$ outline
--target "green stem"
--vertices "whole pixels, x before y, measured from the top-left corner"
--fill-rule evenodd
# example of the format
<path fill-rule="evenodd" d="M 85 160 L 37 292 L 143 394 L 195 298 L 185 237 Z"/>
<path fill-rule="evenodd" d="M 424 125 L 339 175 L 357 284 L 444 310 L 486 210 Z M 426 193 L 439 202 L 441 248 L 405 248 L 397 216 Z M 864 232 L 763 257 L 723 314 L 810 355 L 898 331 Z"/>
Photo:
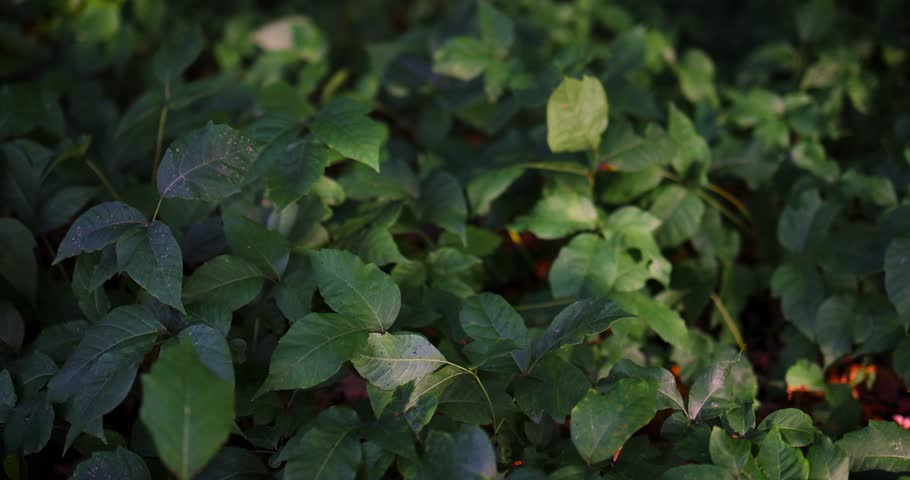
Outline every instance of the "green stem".
<path fill-rule="evenodd" d="M 494 428 L 494 434 L 498 432 L 495 410 L 493 406 L 492 401 L 484 385 L 475 371 L 445 360 L 441 361 L 441 363 L 447 364 L 472 376 L 481 390 L 487 402 L 491 417 L 491 421 Z"/>
<path fill-rule="evenodd" d="M 157 176 L 157 171 L 161 155 L 163 141 L 163 137 L 168 111 L 168 105 L 170 94 L 170 83 L 168 80 L 165 84 L 165 89 L 164 104 L 160 113 L 157 133 L 155 155 L 153 164 L 152 181 L 154 182 Z"/>
<path fill-rule="evenodd" d="M 517 311 L 524 311 L 531 310 L 548 308 L 567 305 L 572 303 L 576 301 L 576 298 L 565 298 L 545 302 L 526 304 L 521 304 L 516 306 L 515 309 Z"/>
<path fill-rule="evenodd" d="M 89 168 L 100 181 L 112 196 L 116 200 L 120 200 L 119 195 L 110 183 L 107 178 L 104 174 L 92 160 L 86 159 L 86 164 Z"/>
<path fill-rule="evenodd" d="M 151 220 L 153 223 L 156 219 L 163 201 L 164 196 L 161 196 L 157 204 Z"/>

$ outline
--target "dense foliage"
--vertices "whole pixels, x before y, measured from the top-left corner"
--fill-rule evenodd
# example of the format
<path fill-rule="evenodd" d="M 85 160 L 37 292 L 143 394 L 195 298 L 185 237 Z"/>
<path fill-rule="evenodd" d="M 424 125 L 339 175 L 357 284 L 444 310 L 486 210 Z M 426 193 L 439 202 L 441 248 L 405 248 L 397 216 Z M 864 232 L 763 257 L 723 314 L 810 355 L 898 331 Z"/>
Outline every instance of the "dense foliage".
<path fill-rule="evenodd" d="M 900 0 L 853 2 L 511 0 L 298 2 L 110 0 L 5 2 L 0 8 L 0 411 L 4 475 L 10 478 L 406 479 L 805 479 L 896 478 L 910 467 L 910 204 L 906 187 L 910 181 L 910 5 Z"/>

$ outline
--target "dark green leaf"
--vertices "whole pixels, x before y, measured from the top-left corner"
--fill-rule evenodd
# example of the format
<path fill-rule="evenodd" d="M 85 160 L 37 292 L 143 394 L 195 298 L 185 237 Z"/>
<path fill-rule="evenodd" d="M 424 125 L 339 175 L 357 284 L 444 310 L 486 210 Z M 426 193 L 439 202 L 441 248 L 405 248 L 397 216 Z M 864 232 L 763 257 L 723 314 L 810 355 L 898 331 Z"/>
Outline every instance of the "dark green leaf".
<path fill-rule="evenodd" d="M 223 255 L 209 261 L 194 272 L 185 283 L 183 293 L 183 298 L 186 303 L 212 303 L 223 304 L 231 310 L 236 310 L 253 300 L 259 293 L 264 282 L 263 275 L 260 269 L 240 257 Z"/>
<path fill-rule="evenodd" d="M 0 223 L 0 251 L 5 252 L 0 258 L 0 276 L 4 279 L 20 294 L 31 302 L 35 301 L 37 282 L 37 264 L 33 251 L 35 246 L 35 242 L 32 234 L 24 224 L 14 218 L 1 218 Z"/>
<path fill-rule="evenodd" d="M 53 263 L 55 264 L 65 259 L 82 253 L 100 250 L 146 224 L 145 216 L 137 210 L 122 202 L 106 202 L 98 205 L 83 213 L 71 226 L 59 247 Z"/>
<path fill-rule="evenodd" d="M 353 254 L 338 250 L 325 249 L 312 253 L 311 259 L 320 292 L 328 305 L 338 313 L 360 320 L 370 332 L 385 332 L 394 322 L 398 315 L 401 304 L 399 288 L 387 275 L 372 264 L 365 264 Z"/>
<path fill-rule="evenodd" d="M 313 119 L 310 124 L 313 134 L 328 147 L 347 157 L 363 163 L 377 171 L 380 170 L 379 152 L 388 137 L 388 132 L 385 126 L 367 117 L 370 108 L 358 102 L 345 98 L 339 98 L 322 109 Z"/>
<path fill-rule="evenodd" d="M 464 479 L 483 480 L 495 478 L 497 474 L 496 459 L 493 447 L 487 434 L 477 426 L 461 426 L 456 432 L 432 431 L 427 435 L 426 446 L 427 458 L 436 474 L 436 478 L 450 480 L 460 480 Z"/>
<path fill-rule="evenodd" d="M 224 232 L 229 246 L 234 254 L 247 260 L 259 267 L 265 274 L 276 280 L 280 279 L 288 264 L 290 253 L 290 247 L 287 240 L 279 232 L 268 229 L 244 217 L 227 215 L 224 218 Z"/>
<path fill-rule="evenodd" d="M 616 320 L 630 316 L 619 308 L 615 303 L 606 299 L 578 300 L 561 311 L 534 344 L 535 356 L 539 359 L 547 352 L 568 345 L 573 345 L 581 343 L 585 336 L 600 333 L 609 328 Z"/>
<path fill-rule="evenodd" d="M 150 294 L 162 302 L 184 312 L 183 305 L 180 298 L 183 282 L 183 269 L 182 252 L 168 226 L 158 221 L 153 221 L 144 229 L 138 229 L 120 238 L 116 245 L 117 265 Z"/>
<path fill-rule="evenodd" d="M 872 420 L 866 428 L 849 433 L 842 438 L 836 445 L 844 450 L 850 459 L 850 472 L 860 472 L 876 470 L 898 473 L 910 471 L 910 433 L 895 423 L 888 421 L 876 421 Z"/>
<path fill-rule="evenodd" d="M 122 479 L 127 480 L 150 480 L 152 477 L 143 459 L 134 453 L 118 445 L 114 451 L 95 451 L 90 458 L 78 464 L 72 475 L 71 480 Z"/>
<path fill-rule="evenodd" d="M 582 458 L 590 465 L 609 459 L 636 431 L 648 423 L 656 413 L 655 386 L 652 382 L 638 379 L 624 379 L 615 383 L 607 393 L 601 395 L 592 389 L 572 410 L 570 426 L 572 441 Z"/>

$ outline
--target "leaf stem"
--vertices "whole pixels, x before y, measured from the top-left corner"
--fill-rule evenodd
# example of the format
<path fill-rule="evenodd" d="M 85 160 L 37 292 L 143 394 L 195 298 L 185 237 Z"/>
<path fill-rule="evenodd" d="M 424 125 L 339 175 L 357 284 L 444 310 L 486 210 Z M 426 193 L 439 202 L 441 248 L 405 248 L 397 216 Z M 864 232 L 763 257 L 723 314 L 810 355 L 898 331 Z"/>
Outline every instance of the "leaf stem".
<path fill-rule="evenodd" d="M 740 349 L 740 352 L 745 351 L 746 347 L 739 329 L 726 309 L 721 299 L 712 291 L 709 296 L 734 337 L 735 340 Z"/>
<path fill-rule="evenodd" d="M 515 308 L 516 311 L 524 311 L 531 310 L 548 308 L 567 305 L 572 303 L 576 301 L 577 299 L 573 297 L 568 298 L 558 299 L 550 301 L 537 303 L 523 304 L 517 305 Z"/>
<path fill-rule="evenodd" d="M 151 220 L 153 223 L 156 219 L 163 201 L 163 196 L 164 195 L 160 196 Z"/>
<path fill-rule="evenodd" d="M 114 188 L 110 183 L 107 178 L 97 165 L 90 159 L 86 159 L 85 162 L 86 164 L 93 173 L 101 182 L 115 200 L 120 200 L 120 197 L 117 192 Z"/>
<path fill-rule="evenodd" d="M 491 417 L 491 421 L 494 428 L 494 436 L 498 431 L 495 410 L 490 396 L 479 376 L 475 371 L 443 359 L 442 363 L 449 365 L 468 374 L 473 377 L 481 390 L 487 402 Z"/>
<path fill-rule="evenodd" d="M 168 111 L 168 104 L 170 96 L 170 82 L 169 80 L 165 82 L 164 106 L 163 105 L 160 113 L 156 141 L 156 144 L 152 175 L 152 181 L 154 182 L 157 176 L 157 171 L 161 155 L 163 141 L 163 137 Z"/>

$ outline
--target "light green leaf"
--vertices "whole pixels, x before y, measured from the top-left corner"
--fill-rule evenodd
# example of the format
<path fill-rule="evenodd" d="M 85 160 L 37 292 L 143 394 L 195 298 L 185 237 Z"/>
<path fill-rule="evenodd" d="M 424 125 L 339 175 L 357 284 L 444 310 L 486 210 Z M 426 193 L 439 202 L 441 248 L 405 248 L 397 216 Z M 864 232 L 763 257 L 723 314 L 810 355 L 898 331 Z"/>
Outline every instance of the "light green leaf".
<path fill-rule="evenodd" d="M 644 319 L 648 326 L 653 330 L 665 341 L 677 347 L 684 348 L 688 345 L 689 337 L 685 322 L 676 311 L 669 308 L 659 301 L 645 294 L 638 292 L 615 292 L 610 295 L 622 309 L 630 314 Z"/>
<path fill-rule="evenodd" d="M 447 363 L 445 357 L 423 336 L 408 333 L 392 334 L 370 333 L 366 347 L 352 359 L 355 368 L 367 381 L 382 389 L 392 389 L 414 380 L 418 380 Z"/>
<path fill-rule="evenodd" d="M 560 238 L 578 231 L 591 229 L 595 227 L 598 216 L 597 210 L 592 201 L 588 196 L 565 190 L 559 190 L 545 195 L 527 215 L 517 218 L 512 228 L 518 230 L 528 230 L 543 239 L 553 239 Z"/>
<path fill-rule="evenodd" d="M 269 374 L 260 391 L 310 388 L 328 379 L 339 370 L 343 363 L 349 360 L 367 344 L 368 333 L 361 320 L 344 315 L 312 313 L 293 323 L 287 333 L 282 336 L 272 356 L 269 368 Z"/>
<path fill-rule="evenodd" d="M 731 361 L 724 361 L 713 365 L 696 378 L 689 392 L 688 407 L 689 419 L 695 421 L 701 421 L 716 417 L 737 406 L 732 390 L 733 384 L 730 378 L 735 363 Z"/>
<path fill-rule="evenodd" d="M 482 293 L 463 301 L 459 317 L 460 323 L 465 332 L 473 341 L 466 346 L 465 350 L 471 358 L 479 362 L 519 350 L 528 348 L 529 344 L 528 332 L 523 319 L 504 298 L 491 293 Z"/>
<path fill-rule="evenodd" d="M 678 173 L 685 175 L 693 164 L 705 164 L 709 162 L 711 153 L 707 143 L 697 132 L 692 123 L 686 115 L 677 109 L 675 105 L 671 104 L 669 109 L 668 134 L 675 144 L 677 148 L 676 154 L 672 157 L 671 164 Z"/>
<path fill-rule="evenodd" d="M 672 408 L 686 412 L 685 404 L 676 384 L 676 379 L 671 372 L 663 368 L 657 367 L 647 367 L 641 366 L 628 359 L 623 359 L 611 368 L 607 382 L 611 383 L 623 378 L 637 378 L 652 381 L 657 385 L 657 393 L 656 404 L 658 409 Z"/>
<path fill-rule="evenodd" d="M 260 268 L 263 273 L 276 280 L 280 279 L 288 264 L 290 253 L 290 247 L 287 239 L 275 230 L 270 230 L 244 217 L 233 215 L 225 215 L 223 219 L 224 223 L 224 232 L 229 246 L 234 254 L 247 260 Z"/>
<path fill-rule="evenodd" d="M 801 410 L 793 408 L 785 408 L 787 409 L 776 410 L 766 417 L 757 428 L 758 432 L 765 431 L 770 431 L 772 427 L 777 427 L 784 441 L 791 446 L 796 447 L 804 447 L 810 445 L 815 441 L 816 429 L 814 428 L 812 418 Z"/>
<path fill-rule="evenodd" d="M 104 450 L 93 452 L 90 458 L 79 463 L 70 478 L 72 480 L 96 480 L 102 478 L 130 480 L 151 480 L 151 475 L 145 462 L 141 457 L 119 445 L 114 451 L 108 451 Z"/>
<path fill-rule="evenodd" d="M 655 385 L 651 382 L 639 379 L 624 379 L 615 383 L 609 391 L 602 395 L 592 389 L 572 410 L 570 428 L 572 441 L 582 458 L 590 465 L 609 459 L 634 433 L 649 422 L 656 412 Z"/>
<path fill-rule="evenodd" d="M 827 389 L 826 383 L 822 369 L 818 364 L 809 361 L 805 359 L 799 359 L 792 365 L 787 370 L 785 377 L 788 392 L 793 391 L 804 391 L 824 393 Z"/>
<path fill-rule="evenodd" d="M 603 87 L 597 78 L 585 75 L 581 80 L 565 77 L 550 97 L 547 104 L 547 144 L 553 153 L 595 150 L 599 147 L 602 135 L 608 125 L 608 103 Z"/>
<path fill-rule="evenodd" d="M 645 186 L 656 186 L 662 178 L 661 169 L 654 169 L 668 163 L 673 157 L 675 150 L 675 145 L 670 137 L 658 129 L 648 129 L 643 136 L 636 134 L 628 123 L 621 122 L 611 127 L 607 132 L 600 150 L 600 163 L 608 165 L 614 170 L 621 172 L 643 172 L 647 170 L 651 171 L 651 177 L 635 178 Z M 648 190 L 641 186 L 633 189 L 636 195 Z"/>
<path fill-rule="evenodd" d="M 341 97 L 337 99 L 322 109 L 311 121 L 310 127 L 314 135 L 328 147 L 347 157 L 363 163 L 377 171 L 380 169 L 379 153 L 388 136 L 387 128 L 382 124 L 371 119 L 366 115 L 371 111 L 369 107 L 353 100 Z"/>
<path fill-rule="evenodd" d="M 181 249 L 167 225 L 158 221 L 154 221 L 143 229 L 138 229 L 120 238 L 116 244 L 117 265 L 124 271 L 138 284 L 150 294 L 163 303 L 172 306 L 181 312 L 185 311 L 180 298 L 183 281 L 183 265 Z"/>
<path fill-rule="evenodd" d="M 759 452 L 756 458 L 758 465 L 768 480 L 807 480 L 809 475 L 809 463 L 799 449 L 788 445 L 782 440 L 779 428 L 775 425 L 759 443 Z"/>
<path fill-rule="evenodd" d="M 234 391 L 229 381 L 220 378 L 200 361 L 192 344 L 187 340 L 183 340 L 163 350 L 148 374 L 142 376 L 143 397 L 140 409 L 140 418 L 154 440 L 155 446 L 165 465 L 181 480 L 190 479 L 214 456 L 228 438 L 234 419 Z"/>
<path fill-rule="evenodd" d="M 210 122 L 206 126 L 188 133 L 174 141 L 168 148 L 161 161 L 156 180 L 159 193 L 163 198 L 177 198 L 218 202 L 240 191 L 255 157 L 253 143 L 237 131 L 226 125 L 216 125 Z"/>
<path fill-rule="evenodd" d="M 539 338 L 534 343 L 535 358 L 539 359 L 547 352 L 568 345 L 580 344 L 585 336 L 597 334 L 606 330 L 617 320 L 630 316 L 610 300 L 603 298 L 599 299 L 587 299 L 576 301 L 564 309 L 558 314 Z"/>
<path fill-rule="evenodd" d="M 20 294 L 31 302 L 35 301 L 37 282 L 37 264 L 33 251 L 36 244 L 33 235 L 29 229 L 18 220 L 13 218 L 1 218 L 0 223 L 0 251 L 5 252 L 0 257 L 0 276 L 4 279 Z"/>
<path fill-rule="evenodd" d="M 99 250 L 115 242 L 126 234 L 146 224 L 145 216 L 137 210 L 122 202 L 106 202 L 93 207 L 78 217 L 71 226 L 59 247 L 53 263 L 56 264 L 65 259 L 79 254 L 83 252 L 91 252 Z"/>
<path fill-rule="evenodd" d="M 661 225 L 655 233 L 655 238 L 662 247 L 674 247 L 680 245 L 697 233 L 704 213 L 704 205 L 701 199 L 694 193 L 680 186 L 674 185 L 663 188 L 649 211 L 662 221 Z"/>
<path fill-rule="evenodd" d="M 264 282 L 263 275 L 260 269 L 240 257 L 225 255 L 221 255 L 207 262 L 195 271 L 187 280 L 184 285 L 183 296 L 184 301 L 188 303 L 212 303 L 223 304 L 231 310 L 236 310 L 253 300 L 259 293 Z"/>
<path fill-rule="evenodd" d="M 68 399 L 82 388 L 83 379 L 101 356 L 109 352 L 122 356 L 140 358 L 148 352 L 159 335 L 166 328 L 157 321 L 152 313 L 147 307 L 139 305 L 117 307 L 88 329 L 78 346 L 60 370 L 48 384 L 49 397 L 51 401 L 62 402 Z"/>
<path fill-rule="evenodd" d="M 472 36 L 458 36 L 449 39 L 438 49 L 433 54 L 433 72 L 465 81 L 471 80 L 482 74 L 492 63 L 497 61 L 497 47 Z"/>
<path fill-rule="evenodd" d="M 323 249 L 312 253 L 310 257 L 320 292 L 328 305 L 338 313 L 361 320 L 367 329 L 373 332 L 385 332 L 394 322 L 398 315 L 401 304 L 401 295 L 398 287 L 389 276 L 372 264 L 365 265 L 358 257 L 346 251 L 327 249 Z"/>
<path fill-rule="evenodd" d="M 576 236 L 565 246 L 560 250 L 548 273 L 548 279 L 552 296 L 556 298 L 574 297 L 591 295 L 596 296 L 608 294 L 618 275 L 618 267 L 617 258 L 619 251 L 608 242 L 596 235 L 584 233 Z"/>
<path fill-rule="evenodd" d="M 791 158 L 796 166 L 813 174 L 828 182 L 834 182 L 840 175 L 840 171 L 839 164 L 831 159 L 827 158 L 824 148 L 820 143 L 807 141 L 802 141 L 794 146 L 790 152 Z"/>
<path fill-rule="evenodd" d="M 889 472 L 900 473 L 910 471 L 910 433 L 893 422 L 872 420 L 866 428 L 846 434 L 836 445 L 844 450 L 850 458 L 850 472 L 856 472 L 879 470 Z"/>
<path fill-rule="evenodd" d="M 456 432 L 450 433 L 443 431 L 434 430 L 429 433 L 426 440 L 426 453 L 427 459 L 436 474 L 435 478 L 446 480 L 486 480 L 495 478 L 497 474 L 496 458 L 492 444 L 487 433 L 477 426 L 462 425 Z"/>

